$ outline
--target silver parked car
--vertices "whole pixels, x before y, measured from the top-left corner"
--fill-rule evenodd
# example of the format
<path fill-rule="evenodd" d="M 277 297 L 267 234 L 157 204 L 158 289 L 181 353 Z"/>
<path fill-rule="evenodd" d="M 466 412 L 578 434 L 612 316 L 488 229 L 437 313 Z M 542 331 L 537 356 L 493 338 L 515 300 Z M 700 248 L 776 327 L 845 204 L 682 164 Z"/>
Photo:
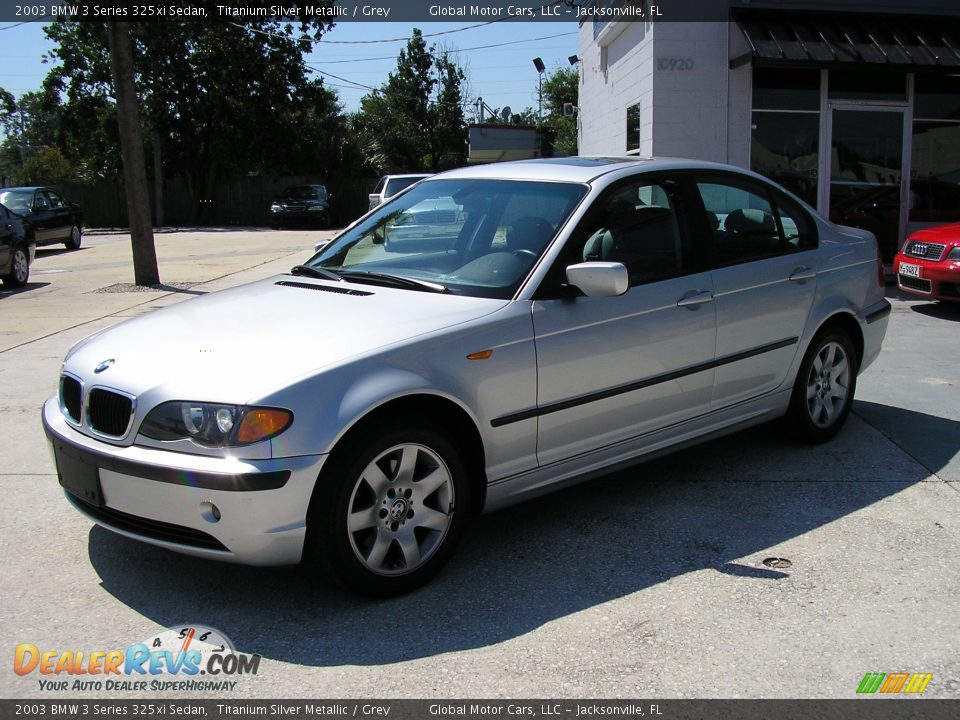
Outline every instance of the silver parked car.
<path fill-rule="evenodd" d="M 380 178 L 373 192 L 368 195 L 369 202 L 368 209 L 371 210 L 400 192 L 423 179 L 430 177 L 430 174 L 401 174 L 397 175 L 387 175 Z"/>
<path fill-rule="evenodd" d="M 835 226 L 761 176 L 727 166 L 680 160 L 565 158 L 470 167 L 435 176 L 379 207 L 289 274 L 201 297 L 124 322 L 78 342 L 65 358 L 58 392 L 43 407 L 43 420 L 67 499 L 81 512 L 115 532 L 195 556 L 262 565 L 310 561 L 357 591 L 380 597 L 405 592 L 426 582 L 450 557 L 468 516 L 508 505 L 669 448 L 684 446 L 785 415 L 798 436 L 817 442 L 837 434 L 851 409 L 858 373 L 878 357 L 889 314 L 875 240 L 868 232 Z M 412 209 L 440 205 L 445 210 L 405 224 Z"/>

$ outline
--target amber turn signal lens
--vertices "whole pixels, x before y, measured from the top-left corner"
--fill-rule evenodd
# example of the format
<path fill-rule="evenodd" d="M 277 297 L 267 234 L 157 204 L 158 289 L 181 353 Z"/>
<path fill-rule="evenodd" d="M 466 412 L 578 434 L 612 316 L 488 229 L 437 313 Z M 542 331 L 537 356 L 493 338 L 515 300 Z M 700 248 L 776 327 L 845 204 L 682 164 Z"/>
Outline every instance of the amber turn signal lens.
<path fill-rule="evenodd" d="M 251 443 L 272 437 L 280 433 L 288 427 L 292 420 L 292 415 L 289 411 L 276 409 L 254 409 L 249 411 L 244 415 L 237 432 L 236 438 L 239 443 Z"/>

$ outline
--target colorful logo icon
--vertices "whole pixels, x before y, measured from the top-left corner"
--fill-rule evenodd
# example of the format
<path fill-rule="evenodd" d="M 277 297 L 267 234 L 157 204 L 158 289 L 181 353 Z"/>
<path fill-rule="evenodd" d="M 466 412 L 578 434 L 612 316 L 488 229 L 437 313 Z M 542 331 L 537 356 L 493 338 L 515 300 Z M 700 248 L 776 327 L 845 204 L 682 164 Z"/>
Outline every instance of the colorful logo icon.
<path fill-rule="evenodd" d="M 856 690 L 857 694 L 874 694 L 878 693 L 885 694 L 922 694 L 933 678 L 933 673 L 912 673 L 900 672 L 898 673 L 866 673 Z"/>

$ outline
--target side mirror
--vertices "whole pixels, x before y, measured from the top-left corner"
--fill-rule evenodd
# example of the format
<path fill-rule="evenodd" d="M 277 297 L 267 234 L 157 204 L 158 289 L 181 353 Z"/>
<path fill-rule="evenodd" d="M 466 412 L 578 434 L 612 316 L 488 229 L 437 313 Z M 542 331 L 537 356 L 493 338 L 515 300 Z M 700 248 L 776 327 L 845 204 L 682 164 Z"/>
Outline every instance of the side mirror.
<path fill-rule="evenodd" d="M 629 289 L 629 274 L 623 263 L 613 262 L 592 261 L 567 266 L 566 271 L 566 279 L 568 284 L 576 287 L 589 297 L 610 297 L 622 295 Z"/>

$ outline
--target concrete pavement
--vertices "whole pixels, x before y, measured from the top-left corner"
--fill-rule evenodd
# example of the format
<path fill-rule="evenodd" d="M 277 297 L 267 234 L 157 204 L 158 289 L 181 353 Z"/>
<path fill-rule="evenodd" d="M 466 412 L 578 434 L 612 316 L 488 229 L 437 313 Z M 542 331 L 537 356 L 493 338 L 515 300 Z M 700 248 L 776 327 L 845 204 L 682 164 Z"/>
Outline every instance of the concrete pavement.
<path fill-rule="evenodd" d="M 385 603 L 358 600 L 297 568 L 253 569 L 192 559 L 130 541 L 95 527 L 66 504 L 60 492 L 39 424 L 39 406 L 56 388 L 58 366 L 69 345 L 93 330 L 192 296 L 188 293 L 96 293 L 92 291 L 132 280 L 126 239 L 88 237 L 81 252 L 40 251 L 30 286 L 20 292 L 0 292 L 0 383 L 4 390 L 0 419 L 0 479 L 9 511 L 0 515 L 0 638 L 0 697 L 43 697 L 35 675 L 21 678 L 10 670 L 14 644 L 28 642 L 50 649 L 120 649 L 179 623 L 205 624 L 223 630 L 241 651 L 264 656 L 259 675 L 241 679 L 230 697 L 657 697 L 852 697 L 865 672 L 933 672 L 926 697 L 960 697 L 960 609 L 958 555 L 960 548 L 960 376 L 955 366 L 960 310 L 891 296 L 894 309 L 884 353 L 861 378 L 855 413 L 836 441 L 813 448 L 786 441 L 773 426 L 759 428 L 620 472 L 474 521 L 450 567 L 427 588 Z M 188 292 L 203 292 L 284 271 L 309 256 L 316 233 L 238 232 L 157 236 L 164 282 L 198 282 Z M 103 691 L 46 694 L 47 699 L 103 697 Z"/>
<path fill-rule="evenodd" d="M 249 281 L 287 270 L 290 266 L 308 258 L 317 239 L 332 236 L 331 231 L 273 231 L 253 228 L 240 230 L 198 230 L 156 233 L 155 239 L 161 282 L 172 286 L 183 285 L 188 288 L 177 292 L 109 292 L 117 286 L 134 282 L 130 237 L 127 233 L 87 234 L 79 251 L 68 251 L 59 245 L 38 248 L 28 287 L 13 292 L 0 286 L 3 311 L 0 315 L 0 352 L 69 328 L 121 313 L 141 312 L 175 302 L 196 293 Z"/>

